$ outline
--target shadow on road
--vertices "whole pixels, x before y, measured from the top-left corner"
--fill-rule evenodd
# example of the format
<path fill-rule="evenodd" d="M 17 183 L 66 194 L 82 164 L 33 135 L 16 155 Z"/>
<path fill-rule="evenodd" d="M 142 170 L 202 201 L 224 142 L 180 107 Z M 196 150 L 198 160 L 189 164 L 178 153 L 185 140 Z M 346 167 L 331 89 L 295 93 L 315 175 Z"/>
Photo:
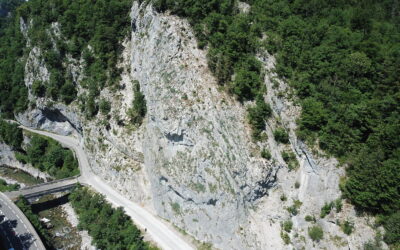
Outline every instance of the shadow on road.
<path fill-rule="evenodd" d="M 34 237 L 29 233 L 21 234 L 17 234 L 15 230 L 18 224 L 18 220 L 7 220 L 3 215 L 1 219 L 0 217 L 0 221 L 1 235 L 2 239 L 6 240 L 5 243 L 8 244 L 11 242 L 12 246 L 16 249 L 29 249 L 31 245 L 32 245 L 34 241 Z"/>

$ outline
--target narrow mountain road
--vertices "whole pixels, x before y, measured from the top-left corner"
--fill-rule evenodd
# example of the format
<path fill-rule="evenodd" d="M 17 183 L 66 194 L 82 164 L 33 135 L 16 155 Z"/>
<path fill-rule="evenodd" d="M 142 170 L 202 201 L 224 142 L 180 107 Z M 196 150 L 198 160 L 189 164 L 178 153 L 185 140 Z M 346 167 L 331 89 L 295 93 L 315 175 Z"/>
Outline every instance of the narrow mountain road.
<path fill-rule="evenodd" d="M 80 145 L 78 140 L 71 137 L 54 134 L 49 132 L 32 129 L 27 127 L 22 126 L 20 127 L 28 131 L 49 137 L 59 142 L 63 145 L 75 151 L 79 163 L 81 174 L 79 178 L 79 182 L 89 185 L 97 191 L 105 196 L 108 201 L 117 206 L 120 206 L 124 208 L 126 213 L 130 216 L 135 223 L 142 228 L 145 228 L 154 241 L 163 249 L 170 250 L 174 250 L 183 249 L 181 250 L 195 249 L 180 237 L 178 233 L 174 231 L 158 218 L 140 206 L 122 196 L 91 171 L 89 162 L 84 150 Z"/>

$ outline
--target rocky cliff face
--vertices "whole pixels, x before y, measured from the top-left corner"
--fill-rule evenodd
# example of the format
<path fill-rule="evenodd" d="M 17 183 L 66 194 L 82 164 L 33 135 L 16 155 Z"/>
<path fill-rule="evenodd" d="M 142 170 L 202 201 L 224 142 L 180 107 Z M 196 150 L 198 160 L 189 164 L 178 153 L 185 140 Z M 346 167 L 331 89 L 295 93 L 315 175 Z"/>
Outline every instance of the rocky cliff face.
<path fill-rule="evenodd" d="M 373 230 L 367 226 L 367 217 L 357 217 L 351 206 L 345 204 L 341 212 L 332 212 L 323 219 L 318 219 L 321 206 L 340 197 L 339 182 L 344 173 L 335 160 L 317 156 L 295 137 L 295 121 L 300 111 L 285 95 L 291 90 L 283 83 L 273 77 L 274 58 L 266 54 L 260 54 L 260 59 L 265 65 L 267 93 L 266 99 L 274 109 L 274 117 L 268 121 L 267 131 L 268 139 L 256 144 L 251 141 L 249 128 L 247 127 L 245 107 L 220 89 L 207 67 L 206 52 L 198 49 L 194 35 L 186 21 L 171 15 L 156 13 L 151 6 L 141 5 L 135 2 L 132 8 L 132 34 L 123 43 L 125 49 L 121 56 L 122 79 L 117 89 L 104 88 L 100 97 L 111 102 L 111 112 L 108 116 L 100 114 L 94 119 L 88 121 L 74 102 L 69 106 L 50 102 L 44 98 L 40 99 L 30 98 L 35 103 L 29 111 L 18 116 L 18 120 L 26 125 L 79 137 L 86 149 L 91 161 L 93 171 L 130 199 L 141 204 L 189 233 L 199 240 L 212 243 L 215 247 L 225 249 L 245 249 L 318 248 L 359 248 L 374 235 Z M 139 128 L 130 123 L 127 113 L 133 99 L 133 81 L 138 81 L 147 101 L 147 116 Z M 40 50 L 31 47 L 31 52 L 27 61 L 25 83 L 29 87 L 35 79 L 46 79 L 48 72 L 39 58 Z M 307 230 L 312 224 L 304 220 L 305 215 L 314 215 L 317 219 L 316 224 L 321 225 L 326 233 L 321 243 L 314 243 L 308 238 Z M 290 145 L 282 145 L 275 142 L 272 131 L 279 125 L 290 131 Z M 281 238 L 281 223 L 291 219 L 294 228 L 290 234 L 292 245 L 285 245 Z M 280 153 L 286 150 L 294 152 L 300 166 L 290 172 Z M 349 219 L 355 223 L 356 231 L 350 236 L 344 235 L 337 222 Z M 78 83 L 82 75 L 82 61 L 70 61 L 69 67 Z M 292 215 L 285 209 L 298 199 L 301 203 L 297 215 Z M 260 158 L 260 148 L 268 148 L 272 154 L 271 161 Z M 25 35 L 29 25 L 22 24 Z M 79 95 L 86 91 L 79 87 Z"/>

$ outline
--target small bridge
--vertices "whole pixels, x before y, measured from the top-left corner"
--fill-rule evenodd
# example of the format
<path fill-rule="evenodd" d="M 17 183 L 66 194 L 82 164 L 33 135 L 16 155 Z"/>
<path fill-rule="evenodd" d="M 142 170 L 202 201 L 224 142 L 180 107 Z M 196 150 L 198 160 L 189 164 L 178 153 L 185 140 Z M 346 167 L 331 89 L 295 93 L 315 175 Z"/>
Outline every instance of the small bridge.
<path fill-rule="evenodd" d="M 74 176 L 76 177 L 72 177 L 64 179 L 54 181 L 41 184 L 24 188 L 17 191 L 7 192 L 5 192 L 5 196 L 6 194 L 11 200 L 15 200 L 21 195 L 28 199 L 36 198 L 45 195 L 59 192 L 63 192 L 74 188 L 78 182 L 79 176 Z"/>

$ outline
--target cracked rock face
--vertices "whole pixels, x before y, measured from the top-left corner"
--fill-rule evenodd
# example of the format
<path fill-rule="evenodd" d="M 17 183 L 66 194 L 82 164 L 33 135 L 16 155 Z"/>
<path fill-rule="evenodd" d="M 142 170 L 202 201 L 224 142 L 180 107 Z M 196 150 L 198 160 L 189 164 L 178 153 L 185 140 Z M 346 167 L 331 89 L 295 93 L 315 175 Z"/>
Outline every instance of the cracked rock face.
<path fill-rule="evenodd" d="M 98 114 L 95 119 L 87 120 L 75 101 L 69 106 L 58 103 L 48 106 L 49 101 L 42 98 L 34 99 L 36 108 L 18 116 L 18 120 L 25 125 L 30 126 L 80 138 L 87 152 L 93 171 L 126 197 L 141 204 L 161 217 L 167 219 L 199 240 L 212 243 L 215 247 L 223 249 L 297 249 L 314 247 L 332 249 L 349 247 L 361 248 L 363 243 L 373 238 L 374 233 L 367 225 L 367 218 L 357 217 L 352 207 L 346 203 L 341 213 L 332 213 L 323 220 L 318 217 L 322 206 L 340 196 L 338 185 L 345 169 L 337 168 L 337 160 L 317 156 L 295 137 L 296 120 L 301 110 L 281 95 L 291 90 L 281 81 L 276 88 L 272 82 L 274 58 L 267 54 L 258 56 L 265 67 L 267 92 L 266 99 L 274 111 L 274 118 L 268 119 L 266 133 L 267 139 L 256 144 L 251 141 L 249 128 L 247 127 L 245 107 L 219 88 L 208 68 L 205 51 L 197 49 L 195 37 L 187 21 L 171 15 L 156 13 L 151 6 L 134 2 L 131 12 L 131 35 L 123 43 L 124 49 L 119 67 L 123 70 L 119 89 L 102 89 L 99 99 L 110 101 L 111 111 L 109 115 Z M 132 125 L 127 114 L 128 109 L 132 106 L 134 81 L 138 81 L 147 103 L 147 115 L 139 128 Z M 35 79 L 48 80 L 48 71 L 40 60 L 40 50 L 31 47 L 31 52 L 27 61 L 25 83 L 29 87 Z M 305 215 L 313 215 L 319 219 L 315 222 L 327 232 L 326 237 L 316 245 L 308 238 L 307 231 L 310 224 L 304 220 Z M 282 151 L 293 151 L 300 164 L 298 169 L 289 171 L 281 155 Z M 279 144 L 274 140 L 273 131 L 278 126 L 283 127 L 290 133 L 290 145 Z M 332 222 L 351 218 L 355 223 L 356 232 L 350 236 L 344 235 L 339 226 Z M 285 245 L 281 238 L 281 223 L 292 219 L 291 245 Z M 71 73 L 78 84 L 82 76 L 83 61 L 69 60 Z M 286 210 L 296 199 L 302 203 L 297 216 L 291 216 Z M 273 159 L 268 161 L 260 157 L 260 148 L 269 149 Z M 26 34 L 29 25 L 21 24 L 22 31 Z M 52 27 L 56 36 L 60 32 L 55 23 Z M 242 4 L 242 12 L 246 11 L 248 6 Z M 78 94 L 86 92 L 78 86 Z M 282 202 L 282 195 L 288 198 Z M 300 187 L 295 187 L 297 181 Z"/>
<path fill-rule="evenodd" d="M 144 126 L 143 151 L 145 164 L 151 184 L 154 207 L 158 214 L 166 218 L 185 230 L 203 240 L 212 242 L 218 247 L 239 249 L 244 247 L 238 227 L 246 219 L 248 201 L 252 202 L 266 195 L 266 191 L 273 182 L 274 169 L 264 161 L 258 158 L 252 157 L 249 131 L 246 127 L 244 108 L 223 92 L 217 90 L 217 84 L 207 68 L 206 51 L 199 50 L 190 27 L 187 22 L 176 17 L 155 13 L 150 6 L 140 8 L 136 2 L 132 9 L 132 50 L 131 77 L 139 81 L 142 91 L 146 97 L 148 113 Z"/>

